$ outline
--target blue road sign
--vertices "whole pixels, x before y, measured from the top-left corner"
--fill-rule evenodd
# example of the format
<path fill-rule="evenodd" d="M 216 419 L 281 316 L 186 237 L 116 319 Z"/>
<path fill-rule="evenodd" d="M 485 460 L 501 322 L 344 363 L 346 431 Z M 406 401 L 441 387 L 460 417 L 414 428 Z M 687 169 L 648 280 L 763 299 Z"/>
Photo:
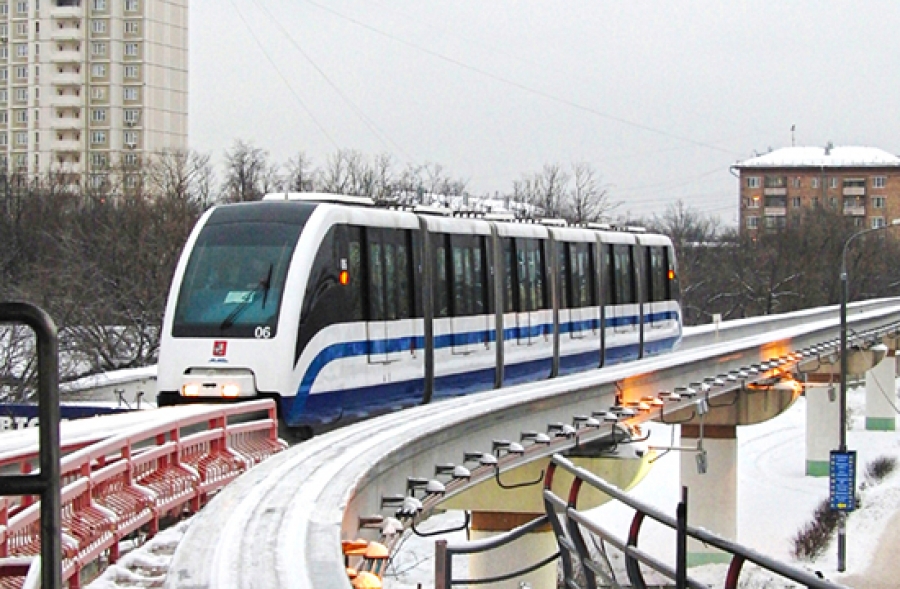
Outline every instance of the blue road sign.
<path fill-rule="evenodd" d="M 852 512 L 856 507 L 855 499 L 856 459 L 856 451 L 841 452 L 837 451 L 830 451 L 830 509 L 836 511 Z"/>

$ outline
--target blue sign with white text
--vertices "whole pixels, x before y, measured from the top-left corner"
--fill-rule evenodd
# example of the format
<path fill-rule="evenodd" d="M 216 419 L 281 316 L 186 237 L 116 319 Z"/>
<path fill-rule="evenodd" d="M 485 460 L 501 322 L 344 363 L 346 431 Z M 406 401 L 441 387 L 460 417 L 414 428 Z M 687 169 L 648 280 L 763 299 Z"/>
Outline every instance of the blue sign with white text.
<path fill-rule="evenodd" d="M 856 507 L 855 498 L 856 460 L 856 451 L 841 452 L 837 451 L 830 451 L 830 509 L 836 511 L 852 512 Z"/>

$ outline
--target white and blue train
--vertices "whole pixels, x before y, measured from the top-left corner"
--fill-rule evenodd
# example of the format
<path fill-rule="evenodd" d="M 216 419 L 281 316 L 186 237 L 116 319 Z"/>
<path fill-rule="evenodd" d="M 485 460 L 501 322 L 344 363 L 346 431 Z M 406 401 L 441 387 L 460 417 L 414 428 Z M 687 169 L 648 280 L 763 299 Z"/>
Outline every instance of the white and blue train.
<path fill-rule="evenodd" d="M 320 194 L 278 194 L 257 202 L 215 206 L 201 218 L 188 240 L 174 276 L 164 320 L 158 369 L 159 405 L 271 397 L 277 401 L 281 421 L 288 427 L 311 431 L 446 397 L 582 371 L 671 351 L 680 342 L 682 330 L 675 253 L 667 236 L 599 227 L 574 227 L 561 222 L 527 223 L 481 217 L 450 216 L 434 211 L 389 209 L 374 206 L 366 199 Z"/>

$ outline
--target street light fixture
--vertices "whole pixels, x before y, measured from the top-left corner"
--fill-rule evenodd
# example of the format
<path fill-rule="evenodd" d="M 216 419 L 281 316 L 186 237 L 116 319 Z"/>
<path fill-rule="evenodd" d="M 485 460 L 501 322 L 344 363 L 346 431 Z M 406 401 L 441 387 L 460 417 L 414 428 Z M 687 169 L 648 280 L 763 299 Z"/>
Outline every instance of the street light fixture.
<path fill-rule="evenodd" d="M 846 256 L 849 246 L 855 239 L 864 235 L 900 225 L 900 218 L 891 220 L 890 224 L 863 230 L 853 234 L 845 241 L 841 256 L 840 281 L 840 402 L 840 424 L 839 453 L 847 453 L 846 434 L 847 380 L 848 361 L 847 356 L 847 306 L 849 295 L 848 278 L 846 262 Z M 845 512 L 840 513 L 838 528 L 838 572 L 845 572 L 846 541 Z M 856 492 L 852 488 L 851 493 Z"/>

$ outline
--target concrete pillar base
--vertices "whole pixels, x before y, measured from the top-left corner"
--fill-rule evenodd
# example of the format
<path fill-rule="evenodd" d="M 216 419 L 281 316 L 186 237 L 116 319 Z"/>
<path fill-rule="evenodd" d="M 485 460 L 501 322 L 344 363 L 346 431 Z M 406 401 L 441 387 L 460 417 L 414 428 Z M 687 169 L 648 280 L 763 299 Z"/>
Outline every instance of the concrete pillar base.
<path fill-rule="evenodd" d="M 736 426 L 704 426 L 702 447 L 706 450 L 707 465 L 706 474 L 699 474 L 694 453 L 683 453 L 681 457 L 681 483 L 688 488 L 688 506 L 687 517 L 689 525 L 704 528 L 731 540 L 737 540 L 737 451 Z M 729 555 L 694 540 L 689 540 L 687 550 L 687 562 L 690 567 L 730 561 Z M 695 447 L 700 436 L 699 426 L 681 425 L 682 447 Z"/>
<path fill-rule="evenodd" d="M 896 412 L 895 408 L 896 400 L 896 359 L 892 352 L 884 360 L 866 373 L 866 429 L 872 431 L 896 431 Z"/>
<path fill-rule="evenodd" d="M 528 534 L 501 548 L 478 554 L 471 554 L 468 559 L 469 569 L 468 578 L 475 579 L 493 577 L 527 567 L 553 554 L 558 549 L 556 539 L 548 523 L 535 532 Z M 544 514 L 537 514 L 498 512 L 473 512 L 470 527 L 470 542 L 502 534 L 531 521 Z M 498 583 L 491 583 L 491 587 L 502 589 L 520 589 L 523 582 L 533 589 L 557 589 L 557 562 L 555 561 L 545 566 L 511 580 Z"/>
<path fill-rule="evenodd" d="M 828 379 L 823 382 L 814 382 L 811 378 L 807 380 L 805 387 L 805 394 L 807 407 L 806 442 L 806 475 L 816 477 L 829 477 L 830 461 L 830 452 L 838 448 L 840 443 L 840 423 L 839 382 L 831 382 L 831 374 Z"/>
<path fill-rule="evenodd" d="M 866 429 L 870 431 L 896 431 L 896 418 L 878 418 L 866 417 Z"/>

